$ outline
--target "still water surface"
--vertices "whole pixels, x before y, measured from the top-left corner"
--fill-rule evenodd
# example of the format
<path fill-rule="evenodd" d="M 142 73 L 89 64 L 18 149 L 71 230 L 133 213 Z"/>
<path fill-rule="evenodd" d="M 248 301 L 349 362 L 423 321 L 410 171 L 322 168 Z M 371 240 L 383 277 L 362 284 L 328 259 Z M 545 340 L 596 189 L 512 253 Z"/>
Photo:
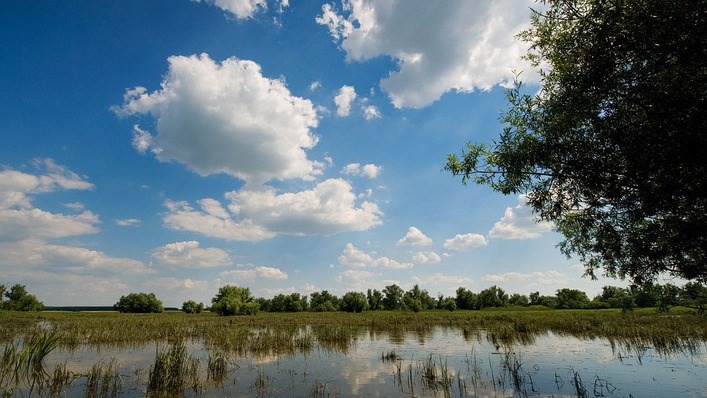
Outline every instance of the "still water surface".
<path fill-rule="evenodd" d="M 425 334 L 403 333 L 394 335 L 363 332 L 347 347 L 337 349 L 325 348 L 316 343 L 310 350 L 281 355 L 245 355 L 227 354 L 228 362 L 226 377 L 218 381 L 209 378 L 206 370 L 208 358 L 216 352 L 199 341 L 187 342 L 187 351 L 198 363 L 199 384 L 194 388 L 186 387 L 183 395 L 189 397 L 253 396 L 276 397 L 328 396 L 411 397 L 511 397 L 537 396 L 676 397 L 707 397 L 707 359 L 704 342 L 690 349 L 660 352 L 647 345 L 626 345 L 604 339 L 585 339 L 548 333 L 535 336 L 530 342 L 506 345 L 495 342 L 481 330 L 470 334 L 457 328 L 438 327 Z M 66 364 L 67 369 L 77 374 L 85 375 L 97 364 L 112 364 L 120 376 L 118 396 L 139 397 L 146 395 L 150 367 L 154 364 L 156 350 L 167 351 L 168 343 L 154 343 L 149 345 L 127 348 L 97 348 L 81 347 L 72 350 L 60 349 L 52 353 L 47 361 L 49 371 L 57 364 Z M 63 391 L 64 396 L 85 396 L 87 376 L 80 376 Z"/>

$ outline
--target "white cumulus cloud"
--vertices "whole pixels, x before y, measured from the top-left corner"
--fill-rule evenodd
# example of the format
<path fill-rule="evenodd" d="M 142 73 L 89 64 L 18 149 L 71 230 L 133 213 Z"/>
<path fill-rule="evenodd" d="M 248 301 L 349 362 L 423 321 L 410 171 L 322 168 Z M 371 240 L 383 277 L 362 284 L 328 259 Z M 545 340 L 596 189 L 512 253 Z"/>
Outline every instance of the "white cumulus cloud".
<path fill-rule="evenodd" d="M 533 214 L 531 209 L 527 206 L 527 202 L 524 195 L 520 195 L 518 199 L 519 204 L 514 207 L 507 207 L 501 220 L 497 221 L 488 234 L 490 238 L 507 239 L 534 239 L 540 237 L 543 233 L 551 231 L 554 228 L 552 223 L 541 221 Z"/>
<path fill-rule="evenodd" d="M 292 193 L 278 193 L 272 188 L 227 192 L 225 196 L 229 203 L 226 209 L 216 200 L 208 198 L 199 201 L 202 210 L 193 209 L 187 202 L 166 202 L 168 212 L 162 216 L 165 224 L 172 229 L 192 231 L 207 236 L 233 240 L 258 241 L 282 234 L 302 236 L 307 235 L 329 235 L 347 231 L 364 231 L 381 224 L 381 218 L 383 214 L 375 203 L 365 201 L 357 205 L 357 198 L 348 182 L 340 179 L 330 179 L 317 184 L 313 189 Z"/>
<path fill-rule="evenodd" d="M 381 267 L 397 269 L 407 269 L 413 267 L 413 263 L 403 263 L 384 256 L 377 258 L 370 253 L 366 253 L 357 248 L 352 243 L 347 243 L 342 253 L 338 258 L 339 263 L 343 265 L 358 267 L 367 267 L 365 266 Z"/>
<path fill-rule="evenodd" d="M 486 239 L 483 235 L 471 233 L 466 234 L 458 234 L 454 237 L 446 240 L 444 243 L 444 248 L 462 251 L 482 246 L 484 246 L 488 243 Z"/>
<path fill-rule="evenodd" d="M 378 166 L 374 164 L 368 164 L 361 166 L 360 163 L 352 163 L 345 166 L 342 170 L 343 174 L 358 176 L 364 176 L 371 179 L 378 177 L 383 170 L 382 166 Z"/>
<path fill-rule="evenodd" d="M 278 268 L 263 266 L 259 266 L 251 269 L 226 271 L 219 274 L 221 280 L 229 280 L 236 281 L 236 283 L 241 280 L 268 279 L 283 280 L 288 278 L 287 274 Z"/>
<path fill-rule="evenodd" d="M 120 116 L 150 114 L 156 121 L 157 135 L 152 135 L 136 126 L 134 130 L 133 145 L 140 153 L 150 149 L 160 161 L 179 161 L 200 175 L 224 173 L 237 177 L 249 183 L 260 184 L 273 179 L 281 180 L 294 178 L 311 179 L 322 173 L 323 164 L 308 159 L 305 150 L 314 147 L 319 139 L 310 131 L 318 125 L 317 113 L 311 101 L 292 95 L 283 81 L 263 76 L 259 65 L 252 61 L 229 58 L 219 63 L 213 60 L 206 53 L 198 56 L 172 56 L 168 58 L 169 68 L 161 84 L 161 89 L 148 93 L 146 88 L 140 87 L 126 91 L 123 105 L 111 107 Z"/>
<path fill-rule="evenodd" d="M 238 19 L 247 19 L 252 17 L 257 13 L 262 12 L 268 9 L 268 4 L 266 0 L 191 0 L 197 2 L 204 2 L 215 6 L 233 15 Z M 277 6 L 278 12 L 282 12 L 284 8 L 289 6 L 289 0 L 273 1 Z"/>
<path fill-rule="evenodd" d="M 342 117 L 350 115 L 351 106 L 357 95 L 353 86 L 344 86 L 340 87 L 339 94 L 335 96 L 334 101 L 337 106 L 337 115 Z"/>
<path fill-rule="evenodd" d="M 396 243 L 399 245 L 428 246 L 433 244 L 432 239 L 428 237 L 419 229 L 411 225 L 408 230 L 407 234 Z"/>
<path fill-rule="evenodd" d="M 348 61 L 363 61 L 383 55 L 396 59 L 400 69 L 391 72 L 379 83 L 396 107 L 425 107 L 450 91 L 469 92 L 475 90 L 487 90 L 498 84 L 507 85 L 513 78 L 513 71 L 528 70 L 524 77 L 525 81 L 538 81 L 537 73 L 532 73 L 530 63 L 522 59 L 528 46 L 514 36 L 529 26 L 530 6 L 538 6 L 531 0 L 465 1 L 394 0 L 382 2 L 371 0 L 344 0 L 340 11 L 333 4 L 324 4 L 316 22 L 327 27 L 333 39 L 344 50 Z"/>
<path fill-rule="evenodd" d="M 424 264 L 436 264 L 441 262 L 441 256 L 431 250 L 430 252 L 418 252 L 414 254 L 412 258 L 415 263 Z"/>
<path fill-rule="evenodd" d="M 231 265 L 232 261 L 228 252 L 222 249 L 212 247 L 210 248 L 200 248 L 200 243 L 197 241 L 184 241 L 167 244 L 155 249 L 151 253 L 152 257 L 162 264 L 185 267 L 204 268 L 226 265 Z"/>

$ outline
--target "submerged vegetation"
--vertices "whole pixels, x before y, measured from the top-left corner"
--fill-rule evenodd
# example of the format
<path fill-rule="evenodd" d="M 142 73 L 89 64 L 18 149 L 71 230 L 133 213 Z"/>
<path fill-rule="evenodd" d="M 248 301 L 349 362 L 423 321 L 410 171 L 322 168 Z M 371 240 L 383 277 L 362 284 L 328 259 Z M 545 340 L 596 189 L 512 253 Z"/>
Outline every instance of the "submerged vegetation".
<path fill-rule="evenodd" d="M 72 386 L 81 385 L 86 396 L 104 397 L 121 395 L 121 391 L 141 384 L 148 396 L 199 395 L 208 388 L 227 388 L 238 369 L 235 358 L 274 358 L 325 351 L 346 356 L 360 340 L 400 342 L 410 339 L 423 344 L 442 330 L 453 332 L 472 348 L 478 344 L 488 344 L 502 355 L 500 365 L 468 357 L 469 367 L 462 372 L 447 365 L 447 357 L 427 354 L 416 359 L 403 351 L 388 350 L 380 354 L 380 361 L 394 367 L 393 378 L 404 394 L 416 394 L 420 389 L 446 395 L 453 390 L 461 396 L 492 388 L 533 391 L 533 372 L 515 353 L 525 345 L 550 335 L 575 337 L 582 339 L 606 339 L 617 358 L 634 357 L 640 360 L 645 350 L 652 349 L 663 357 L 676 353 L 695 354 L 702 350 L 707 339 L 707 319 L 692 308 L 674 308 L 669 314 L 652 309 L 640 309 L 627 313 L 617 309 L 589 310 L 552 310 L 539 307 L 515 309 L 408 311 L 260 313 L 251 316 L 225 317 L 206 311 L 199 314 L 187 314 L 180 311 L 146 314 L 107 312 L 0 312 L 0 335 L 4 352 L 0 366 L 0 393 L 8 396 L 41 390 L 43 395 L 57 396 Z M 76 373 L 60 362 L 52 371 L 46 371 L 43 359 L 56 348 L 68 352 L 83 347 L 120 349 L 146 347 L 155 344 L 155 354 L 149 368 L 130 376 L 111 361 L 97 363 L 88 372 Z M 250 369 L 258 375 L 249 385 L 252 394 L 269 395 L 273 388 L 273 375 L 256 366 Z M 307 390 L 314 396 L 336 396 L 335 388 L 326 380 L 308 380 Z M 589 389 L 591 381 L 583 384 L 580 374 L 561 375 L 568 385 Z M 202 348 L 203 355 L 194 355 L 193 343 Z M 594 385 L 602 386 L 603 380 L 596 378 Z M 305 382 L 305 370 L 300 383 Z"/>

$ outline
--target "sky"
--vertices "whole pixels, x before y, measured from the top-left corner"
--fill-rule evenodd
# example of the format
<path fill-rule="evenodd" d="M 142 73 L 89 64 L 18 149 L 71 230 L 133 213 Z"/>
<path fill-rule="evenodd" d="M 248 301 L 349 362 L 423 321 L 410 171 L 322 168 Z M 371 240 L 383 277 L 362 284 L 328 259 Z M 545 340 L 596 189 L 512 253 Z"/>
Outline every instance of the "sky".
<path fill-rule="evenodd" d="M 0 285 L 23 284 L 46 305 L 111 305 L 130 292 L 153 292 L 169 307 L 193 299 L 208 304 L 222 285 L 248 286 L 256 297 L 327 290 L 338 295 L 397 284 L 406 290 L 416 284 L 433 294 L 453 295 L 459 286 L 477 292 L 495 284 L 510 293 L 553 295 L 558 288 L 576 288 L 595 296 L 604 285 L 626 286 L 622 281 L 585 278 L 579 260 L 563 256 L 555 246 L 563 239 L 549 223 L 536 221 L 521 195 L 504 196 L 484 186 L 466 186 L 443 169 L 448 153 L 459 153 L 466 142 L 492 142 L 503 129 L 498 115 L 506 106 L 504 94 L 518 72 L 530 90 L 538 90 L 539 75 L 522 57 L 528 48 L 514 36 L 528 26 L 532 1 L 518 0 L 429 2 L 425 1 L 150 0 L 46 2 L 9 0 L 0 7 Z"/>

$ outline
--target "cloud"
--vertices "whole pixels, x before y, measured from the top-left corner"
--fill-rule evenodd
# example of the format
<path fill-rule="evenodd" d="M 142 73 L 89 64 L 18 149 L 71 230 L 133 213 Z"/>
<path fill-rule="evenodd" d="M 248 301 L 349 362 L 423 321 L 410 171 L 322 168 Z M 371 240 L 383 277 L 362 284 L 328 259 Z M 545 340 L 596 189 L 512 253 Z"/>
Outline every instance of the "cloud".
<path fill-rule="evenodd" d="M 197 2 L 204 2 L 215 6 L 233 15 L 238 19 L 247 19 L 253 17 L 256 13 L 265 11 L 268 7 L 266 0 L 191 0 Z M 278 6 L 278 12 L 282 12 L 282 9 L 289 6 L 289 0 L 274 1 Z"/>
<path fill-rule="evenodd" d="M 381 115 L 377 107 L 373 105 L 363 106 L 363 111 L 365 120 L 369 121 L 373 119 L 379 118 L 382 116 Z"/>
<path fill-rule="evenodd" d="M 381 267 L 397 269 L 408 269 L 413 267 L 413 263 L 402 263 L 384 256 L 377 258 L 368 253 L 366 253 L 357 248 L 351 243 L 348 242 L 342 253 L 338 258 L 339 263 L 343 265 L 358 267 L 367 267 L 365 266 Z"/>
<path fill-rule="evenodd" d="M 133 218 L 130 218 L 126 219 L 118 219 L 114 220 L 117 225 L 130 227 L 131 226 L 136 226 L 140 224 L 141 220 Z"/>
<path fill-rule="evenodd" d="M 360 163 L 352 163 L 345 166 L 342 170 L 343 174 L 358 176 L 364 176 L 371 179 L 376 178 L 382 172 L 383 168 L 374 164 L 367 164 L 361 167 Z"/>
<path fill-rule="evenodd" d="M 222 280 L 228 280 L 239 281 L 243 280 L 266 279 L 284 280 L 288 278 L 288 274 L 279 269 L 265 266 L 259 266 L 255 268 L 244 270 L 233 270 L 220 273 L 219 276 Z"/>
<path fill-rule="evenodd" d="M 299 192 L 278 194 L 273 188 L 265 188 L 256 191 L 244 190 L 225 193 L 225 198 L 230 202 L 226 209 L 216 200 L 208 198 L 198 201 L 202 210 L 193 209 L 187 202 L 165 202 L 168 212 L 162 216 L 166 226 L 172 229 L 196 232 L 206 236 L 231 240 L 252 241 L 259 241 L 283 234 L 300 236 L 311 235 L 330 235 L 346 231 L 364 231 L 383 223 L 380 218 L 383 214 L 375 203 L 365 201 L 357 207 L 356 198 L 349 183 L 340 179 L 329 179 L 316 185 L 313 189 Z"/>
<path fill-rule="evenodd" d="M 232 57 L 218 63 L 206 54 L 168 57 L 169 68 L 161 84 L 161 89 L 148 93 L 146 88 L 138 87 L 126 91 L 123 105 L 110 108 L 120 116 L 150 114 L 156 121 L 157 135 L 152 135 L 136 126 L 134 130 L 133 146 L 142 153 L 149 149 L 161 161 L 178 161 L 202 176 L 225 173 L 254 184 L 260 184 L 274 179 L 283 180 L 297 178 L 310 180 L 322 173 L 322 163 L 308 160 L 305 150 L 315 146 L 319 139 L 310 131 L 318 126 L 318 117 L 311 101 L 292 95 L 283 80 L 264 78 L 257 63 Z"/>
<path fill-rule="evenodd" d="M 448 91 L 469 92 L 475 90 L 487 90 L 498 84 L 507 85 L 514 79 L 513 71 L 528 70 L 523 79 L 530 82 L 540 81 L 529 62 L 522 59 L 528 46 L 515 38 L 516 34 L 529 26 L 530 6 L 538 7 L 532 0 L 503 0 L 490 2 L 474 1 L 439 2 L 424 0 L 395 0 L 384 2 L 369 0 L 348 0 L 343 2 L 341 13 L 332 4 L 324 4 L 316 22 L 327 27 L 334 41 L 345 51 L 347 60 L 361 62 L 380 56 L 389 56 L 397 61 L 399 69 L 391 72 L 379 83 L 396 107 L 424 107 L 437 100 Z"/>
<path fill-rule="evenodd" d="M 200 243 L 196 241 L 184 241 L 167 244 L 152 251 L 150 255 L 161 264 L 186 267 L 201 268 L 213 267 L 227 265 L 231 265 L 232 261 L 228 252 L 218 248 L 200 248 Z"/>
<path fill-rule="evenodd" d="M 32 164 L 39 174 L 27 174 L 7 167 L 0 172 L 0 209 L 19 208 L 32 208 L 31 198 L 27 195 L 54 192 L 60 190 L 94 190 L 94 185 L 67 168 L 57 164 L 53 159 L 33 159 Z"/>
<path fill-rule="evenodd" d="M 364 267 L 374 262 L 373 257 L 368 254 L 362 251 L 357 248 L 351 243 L 347 243 L 347 244 L 342 253 L 338 258 L 338 262 L 343 265 L 358 267 Z"/>
<path fill-rule="evenodd" d="M 413 255 L 412 259 L 415 263 L 424 264 L 435 264 L 441 262 L 441 256 L 436 253 L 431 251 L 429 252 L 418 252 Z"/>
<path fill-rule="evenodd" d="M 321 82 L 319 81 L 314 81 L 310 84 L 309 89 L 309 90 L 313 92 L 314 91 L 321 88 L 322 86 Z"/>
<path fill-rule="evenodd" d="M 43 268 L 58 273 L 66 272 L 77 273 L 97 273 L 118 275 L 127 273 L 134 274 L 148 274 L 154 272 L 139 261 L 127 258 L 112 257 L 102 252 L 79 247 L 49 244 L 42 240 L 36 239 L 27 239 L 22 241 L 8 242 L 0 242 L 0 252 L 4 253 L 0 261 L 0 266 L 14 266 L 21 267 L 44 266 Z"/>
<path fill-rule="evenodd" d="M 339 274 L 336 279 L 337 283 L 343 284 L 362 291 L 368 288 L 372 288 L 373 281 L 370 280 L 375 274 L 371 272 L 363 270 L 346 270 Z"/>
<path fill-rule="evenodd" d="M 8 168 L 0 171 L 0 241 L 20 241 L 28 239 L 47 239 L 90 234 L 98 232 L 96 225 L 100 222 L 99 217 L 90 211 L 83 211 L 79 214 L 68 215 L 53 213 L 34 207 L 32 203 L 33 195 L 53 192 L 61 190 L 92 190 L 95 186 L 65 167 L 57 164 L 51 159 L 36 159 L 31 163 L 38 170 L 38 174 L 29 174 Z M 84 208 L 76 203 L 66 205 L 70 209 L 80 211 Z"/>
<path fill-rule="evenodd" d="M 484 246 L 488 243 L 485 237 L 479 234 L 468 233 L 466 234 L 458 234 L 454 237 L 446 240 L 444 243 L 444 248 L 462 251 L 482 246 Z"/>
<path fill-rule="evenodd" d="M 481 277 L 486 281 L 496 283 L 518 281 L 523 282 L 527 282 L 531 285 L 563 285 L 571 282 L 572 280 L 564 273 L 554 270 L 551 270 L 543 272 L 521 273 L 515 272 L 511 272 L 500 274 L 488 274 Z"/>
<path fill-rule="evenodd" d="M 337 106 L 337 115 L 341 117 L 347 116 L 350 114 L 351 106 L 356 97 L 356 93 L 353 86 L 345 86 L 340 87 L 339 93 L 334 99 L 334 101 Z"/>
<path fill-rule="evenodd" d="M 433 243 L 432 239 L 426 236 L 422 231 L 412 225 L 408 230 L 407 234 L 396 243 L 399 245 L 426 246 L 434 244 Z"/>
<path fill-rule="evenodd" d="M 471 278 L 459 276 L 450 275 L 446 275 L 441 273 L 436 273 L 424 279 L 419 279 L 418 282 L 423 285 L 448 285 L 458 287 L 468 286 L 474 283 L 474 282 Z"/>
<path fill-rule="evenodd" d="M 184 279 L 180 279 L 172 277 L 166 277 L 164 278 L 158 278 L 154 280 L 147 282 L 147 285 L 161 288 L 173 291 L 194 290 L 205 290 L 208 286 L 208 282 L 199 280 L 193 280 L 189 278 Z"/>
<path fill-rule="evenodd" d="M 545 221 L 538 221 L 538 219 L 527 205 L 526 199 L 524 195 L 520 195 L 518 199 L 519 203 L 516 207 L 507 207 L 501 220 L 497 221 L 488 234 L 490 238 L 507 239 L 534 239 L 539 237 L 544 233 L 553 230 L 553 224 Z"/>

